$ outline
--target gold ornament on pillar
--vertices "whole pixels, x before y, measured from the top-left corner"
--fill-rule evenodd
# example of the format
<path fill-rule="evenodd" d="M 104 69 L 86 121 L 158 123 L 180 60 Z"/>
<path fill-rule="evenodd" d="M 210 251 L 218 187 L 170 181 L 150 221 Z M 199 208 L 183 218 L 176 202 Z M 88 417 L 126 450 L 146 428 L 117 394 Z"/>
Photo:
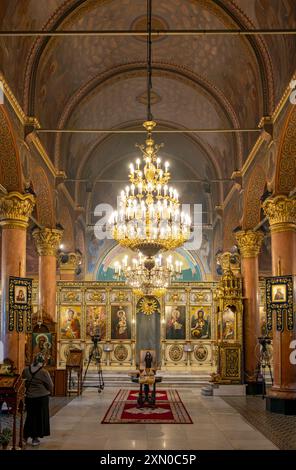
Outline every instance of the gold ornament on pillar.
<path fill-rule="evenodd" d="M 15 191 L 4 195 L 0 197 L 0 226 L 7 228 L 15 228 L 26 229 L 28 225 L 28 220 L 33 210 L 35 203 L 35 199 L 34 195 L 28 193 L 24 194 Z"/>
<path fill-rule="evenodd" d="M 268 199 L 263 203 L 263 209 L 265 214 L 269 220 L 271 231 L 276 232 L 280 232 L 292 230 L 296 231 L 296 196 L 290 197 L 283 195 L 279 195 Z"/>
<path fill-rule="evenodd" d="M 244 258 L 248 258 L 257 257 L 259 254 L 262 242 L 264 238 L 264 234 L 260 231 L 248 230 L 243 230 L 236 233 L 236 240 L 237 240 L 241 255 Z"/>
<path fill-rule="evenodd" d="M 39 256 L 56 256 L 63 234 L 63 230 L 57 229 L 44 228 L 42 229 L 37 228 L 33 230 L 32 234 L 35 241 L 36 246 Z"/>
<path fill-rule="evenodd" d="M 224 252 L 218 255 L 216 259 L 217 259 L 217 263 L 220 265 L 222 269 L 223 275 L 227 274 L 229 272 L 233 273 L 235 275 L 240 275 L 240 257 L 238 253 Z"/>
<path fill-rule="evenodd" d="M 67 253 L 61 252 L 59 255 L 58 259 L 60 270 L 61 272 L 74 274 L 79 266 L 81 265 L 82 261 L 82 255 L 80 251 L 76 250 L 75 252 L 71 252 Z"/>

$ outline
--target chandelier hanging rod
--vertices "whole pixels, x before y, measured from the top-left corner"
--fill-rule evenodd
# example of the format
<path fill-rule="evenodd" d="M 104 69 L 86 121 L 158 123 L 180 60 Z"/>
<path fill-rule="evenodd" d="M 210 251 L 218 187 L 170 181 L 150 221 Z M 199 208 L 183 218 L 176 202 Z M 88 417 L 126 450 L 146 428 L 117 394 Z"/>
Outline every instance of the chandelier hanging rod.
<path fill-rule="evenodd" d="M 151 111 L 151 101 L 152 79 L 152 39 L 151 35 L 152 23 L 152 0 L 147 0 L 147 31 L 148 35 L 147 40 L 147 121 L 153 121 L 153 117 Z"/>
<path fill-rule="evenodd" d="M 136 129 L 137 130 L 131 129 L 59 129 L 39 128 L 35 128 L 34 131 L 38 133 L 54 133 L 58 134 L 69 133 L 75 133 L 104 134 L 145 134 L 148 132 L 146 130 Z M 180 129 L 154 130 L 153 133 L 156 134 L 175 134 L 198 133 L 240 133 L 242 132 L 247 133 L 258 132 L 256 133 L 262 132 L 262 128 L 216 128 L 210 129 L 201 128 L 197 129 Z"/>
<path fill-rule="evenodd" d="M 0 37 L 69 37 L 78 36 L 101 37 L 110 37 L 119 36 L 117 37 L 133 36 L 144 37 L 149 36 L 149 32 L 141 30 L 136 31 L 130 30 L 76 30 L 72 31 L 62 30 L 53 31 L 35 30 L 34 31 L 30 30 L 15 30 L 13 31 L 9 30 L 7 31 L 0 31 Z M 215 36 L 229 36 L 268 35 L 296 35 L 296 29 L 254 29 L 250 30 L 232 29 L 212 29 L 208 30 L 204 29 L 191 29 L 187 30 L 152 30 L 150 35 L 154 37 L 167 36 L 202 36 L 206 35 Z"/>

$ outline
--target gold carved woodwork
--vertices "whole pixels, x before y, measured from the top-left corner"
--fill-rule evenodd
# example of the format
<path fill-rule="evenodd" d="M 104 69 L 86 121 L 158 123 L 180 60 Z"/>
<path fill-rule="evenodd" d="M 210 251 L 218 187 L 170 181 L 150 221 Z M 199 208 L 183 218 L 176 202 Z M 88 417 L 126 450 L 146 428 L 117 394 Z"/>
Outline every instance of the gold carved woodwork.
<path fill-rule="evenodd" d="M 227 274 L 229 272 L 239 276 L 240 272 L 240 258 L 238 254 L 236 253 L 231 253 L 227 251 L 227 252 L 222 253 L 217 256 L 217 261 L 220 265 L 222 269 L 223 274 Z"/>
<path fill-rule="evenodd" d="M 169 293 L 169 302 L 173 302 L 175 303 L 182 302 L 183 298 L 183 297 L 182 293 L 178 292 L 172 292 L 174 293 Z"/>
<path fill-rule="evenodd" d="M 89 294 L 89 301 L 101 303 L 105 301 L 105 294 L 102 292 L 98 292 L 94 291 Z"/>
<path fill-rule="evenodd" d="M 218 357 L 217 372 L 212 374 L 211 382 L 215 383 L 224 384 L 237 384 L 241 383 L 242 379 L 242 368 L 241 345 L 237 343 L 230 344 L 228 343 L 221 343 L 218 347 L 217 355 Z"/>
<path fill-rule="evenodd" d="M 71 272 L 75 272 L 79 265 L 81 264 L 82 260 L 82 256 L 80 252 L 72 252 L 68 253 L 60 253 L 58 258 L 60 270 L 62 271 Z M 67 261 L 65 262 L 63 261 L 63 257 L 67 256 Z"/>
<path fill-rule="evenodd" d="M 129 295 L 128 293 L 123 291 L 118 291 L 120 292 L 114 292 L 113 302 L 125 302 L 129 301 Z"/>
<path fill-rule="evenodd" d="M 39 256 L 56 256 L 63 234 L 63 230 L 44 228 L 45 229 L 40 229 L 36 228 L 32 234 L 35 241 L 36 246 Z"/>
<path fill-rule="evenodd" d="M 232 268 L 232 258 L 233 254 L 227 252 L 219 255 L 219 261 L 223 270 L 223 274 L 214 294 L 216 313 L 216 326 L 217 336 L 216 349 L 217 355 L 216 359 L 217 367 L 217 372 L 212 375 L 212 382 L 219 383 L 240 383 L 242 379 L 242 363 L 241 354 L 243 342 L 243 308 L 242 281 L 240 276 L 235 274 Z"/>
<path fill-rule="evenodd" d="M 236 233 L 236 237 L 242 258 L 246 258 L 257 257 L 259 254 L 261 246 L 264 236 L 263 232 L 259 231 L 249 230 L 243 230 Z"/>
<path fill-rule="evenodd" d="M 0 226 L 11 229 L 16 228 L 26 229 L 28 225 L 28 220 L 33 210 L 35 203 L 35 197 L 31 194 L 22 194 L 18 192 L 14 191 L 0 197 Z"/>
<path fill-rule="evenodd" d="M 287 231 L 296 230 L 296 197 L 290 197 L 283 195 L 279 195 L 268 199 L 263 203 L 263 209 L 266 216 L 269 218 L 270 228 L 272 232 L 283 232 Z"/>

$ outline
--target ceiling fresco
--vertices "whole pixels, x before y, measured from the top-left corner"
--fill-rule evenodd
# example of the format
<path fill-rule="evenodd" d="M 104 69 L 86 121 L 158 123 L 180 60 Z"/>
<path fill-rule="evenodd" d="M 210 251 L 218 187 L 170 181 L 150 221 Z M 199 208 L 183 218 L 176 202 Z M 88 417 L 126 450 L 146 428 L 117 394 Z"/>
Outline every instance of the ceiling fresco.
<path fill-rule="evenodd" d="M 139 129 L 145 117 L 146 72 L 146 40 L 135 36 L 89 37 L 35 37 L 0 37 L 0 57 L 1 71 L 26 114 L 37 117 L 43 128 L 62 128 Z M 286 35 L 254 35 L 248 36 L 204 35 L 200 36 L 172 36 L 153 39 L 152 50 L 153 84 L 153 114 L 161 129 L 208 128 L 256 128 L 260 119 L 274 110 L 296 67 L 296 43 L 294 38 Z M 107 188 L 96 180 L 117 178 L 125 180 L 127 175 L 123 161 L 134 156 L 134 143 L 141 141 L 142 135 L 86 134 L 40 134 L 40 138 L 57 169 L 65 171 L 67 188 L 76 202 L 91 211 L 96 203 L 104 199 Z M 5 30 L 138 30 L 145 27 L 146 1 L 140 0 L 2 0 L 0 8 L 0 29 Z M 210 182 L 210 191 L 203 195 L 206 210 L 212 212 L 215 206 L 222 203 L 232 185 L 230 179 L 233 172 L 241 168 L 257 138 L 258 133 L 224 134 L 215 132 L 189 135 L 163 134 L 155 138 L 166 143 L 163 155 L 171 160 L 175 173 L 189 180 L 196 178 Z M 296 8 L 293 0 L 163 0 L 153 1 L 153 27 L 171 30 L 181 29 L 296 28 Z M 195 200 L 204 190 L 203 183 L 197 183 L 194 189 L 187 185 L 187 192 Z M 89 179 L 90 187 L 86 188 L 85 179 Z M 110 188 L 117 191 L 115 182 Z"/>

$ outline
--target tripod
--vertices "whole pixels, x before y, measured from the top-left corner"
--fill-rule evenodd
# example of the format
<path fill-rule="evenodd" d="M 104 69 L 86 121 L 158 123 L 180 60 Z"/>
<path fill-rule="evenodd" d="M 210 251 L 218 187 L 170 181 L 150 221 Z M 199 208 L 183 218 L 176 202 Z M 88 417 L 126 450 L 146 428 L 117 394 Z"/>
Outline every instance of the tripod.
<path fill-rule="evenodd" d="M 99 381 L 98 388 L 98 393 L 102 393 L 101 392 L 104 388 L 104 382 L 101 364 L 101 355 L 100 351 L 98 347 L 98 343 L 101 339 L 95 335 L 92 339 L 92 340 L 94 344 L 90 352 L 87 366 L 85 372 L 83 380 L 83 384 L 84 383 L 91 361 L 94 360 L 97 368 L 98 377 Z"/>
<path fill-rule="evenodd" d="M 266 371 L 268 370 L 271 380 L 273 386 L 273 378 L 270 359 L 271 359 L 271 353 L 266 346 L 272 341 L 268 338 L 263 337 L 259 337 L 259 348 L 260 348 L 258 356 L 258 361 L 256 369 L 257 369 L 256 380 L 258 384 L 260 377 L 262 381 L 262 399 L 264 399 L 266 395 Z"/>

